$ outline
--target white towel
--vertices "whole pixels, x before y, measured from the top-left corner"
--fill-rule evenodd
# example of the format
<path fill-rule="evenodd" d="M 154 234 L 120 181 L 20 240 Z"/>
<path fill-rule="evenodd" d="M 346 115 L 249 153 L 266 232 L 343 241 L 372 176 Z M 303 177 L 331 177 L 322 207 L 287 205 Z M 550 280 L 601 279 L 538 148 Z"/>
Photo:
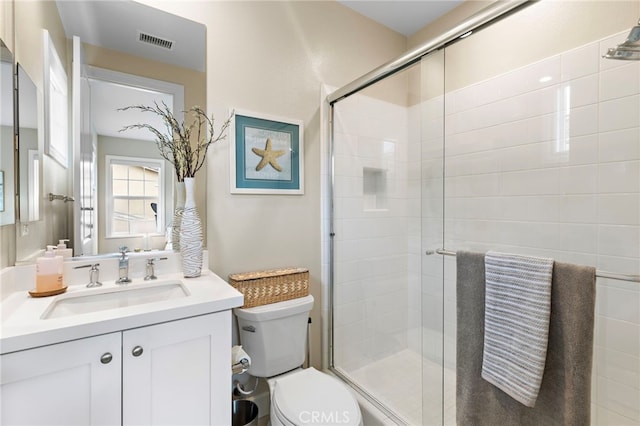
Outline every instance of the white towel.
<path fill-rule="evenodd" d="M 485 279 L 486 283 L 485 304 L 485 328 L 482 370 L 482 378 L 496 386 L 516 400 L 529 407 L 534 407 L 541 384 L 546 360 L 551 302 L 551 282 L 553 267 L 553 259 L 541 258 L 493 252 L 488 252 L 485 257 Z"/>

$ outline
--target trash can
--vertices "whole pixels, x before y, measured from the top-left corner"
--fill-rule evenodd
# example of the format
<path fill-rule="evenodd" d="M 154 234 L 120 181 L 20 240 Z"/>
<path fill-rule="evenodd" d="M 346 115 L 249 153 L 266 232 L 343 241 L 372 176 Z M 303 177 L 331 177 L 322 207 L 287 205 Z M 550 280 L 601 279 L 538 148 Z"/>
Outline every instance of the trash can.
<path fill-rule="evenodd" d="M 258 406 L 254 402 L 247 400 L 243 400 L 239 399 L 237 400 L 233 400 L 232 411 L 232 426 L 258 426 Z"/>

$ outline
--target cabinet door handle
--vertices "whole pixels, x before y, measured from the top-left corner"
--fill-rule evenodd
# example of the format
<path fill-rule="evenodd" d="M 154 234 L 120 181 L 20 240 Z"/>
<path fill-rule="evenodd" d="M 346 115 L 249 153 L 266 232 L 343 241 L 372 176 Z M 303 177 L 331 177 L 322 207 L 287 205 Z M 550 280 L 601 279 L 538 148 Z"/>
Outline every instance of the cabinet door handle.
<path fill-rule="evenodd" d="M 140 346 L 135 346 L 132 351 L 132 355 L 135 357 L 139 357 L 143 352 L 143 348 Z"/>
<path fill-rule="evenodd" d="M 111 362 L 113 358 L 112 354 L 110 353 L 106 353 L 101 356 L 100 361 L 103 364 L 107 364 Z"/>

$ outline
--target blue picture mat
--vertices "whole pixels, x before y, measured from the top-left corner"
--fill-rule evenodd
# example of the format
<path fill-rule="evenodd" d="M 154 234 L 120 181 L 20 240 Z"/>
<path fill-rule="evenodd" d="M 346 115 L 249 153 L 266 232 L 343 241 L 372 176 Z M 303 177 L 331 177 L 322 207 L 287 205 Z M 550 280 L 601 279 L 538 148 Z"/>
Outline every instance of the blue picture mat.
<path fill-rule="evenodd" d="M 300 189 L 299 125 L 246 116 L 235 114 L 236 142 L 235 146 L 236 162 L 236 187 L 246 189 L 289 189 L 296 190 Z M 272 135 L 279 146 L 274 146 L 273 150 L 281 150 L 287 140 L 289 144 L 289 152 L 282 155 L 278 160 L 284 157 L 278 164 L 284 168 L 281 175 L 276 175 L 271 165 L 266 165 L 260 172 L 256 171 L 247 172 L 247 167 L 252 167 L 259 157 L 251 151 L 253 142 L 247 139 L 248 134 L 254 135 L 262 132 L 266 135 Z M 265 149 L 266 138 L 256 148 Z"/>

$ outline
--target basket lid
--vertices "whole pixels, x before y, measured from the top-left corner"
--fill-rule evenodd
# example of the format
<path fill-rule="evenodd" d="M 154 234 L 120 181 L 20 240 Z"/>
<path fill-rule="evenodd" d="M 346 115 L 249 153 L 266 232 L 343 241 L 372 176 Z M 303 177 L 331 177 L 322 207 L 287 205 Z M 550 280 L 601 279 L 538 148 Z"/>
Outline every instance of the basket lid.
<path fill-rule="evenodd" d="M 260 271 L 230 274 L 229 278 L 236 281 L 244 281 L 248 280 L 265 278 L 277 276 L 287 275 L 297 273 L 309 272 L 307 268 L 281 268 L 279 269 L 275 269 Z"/>

